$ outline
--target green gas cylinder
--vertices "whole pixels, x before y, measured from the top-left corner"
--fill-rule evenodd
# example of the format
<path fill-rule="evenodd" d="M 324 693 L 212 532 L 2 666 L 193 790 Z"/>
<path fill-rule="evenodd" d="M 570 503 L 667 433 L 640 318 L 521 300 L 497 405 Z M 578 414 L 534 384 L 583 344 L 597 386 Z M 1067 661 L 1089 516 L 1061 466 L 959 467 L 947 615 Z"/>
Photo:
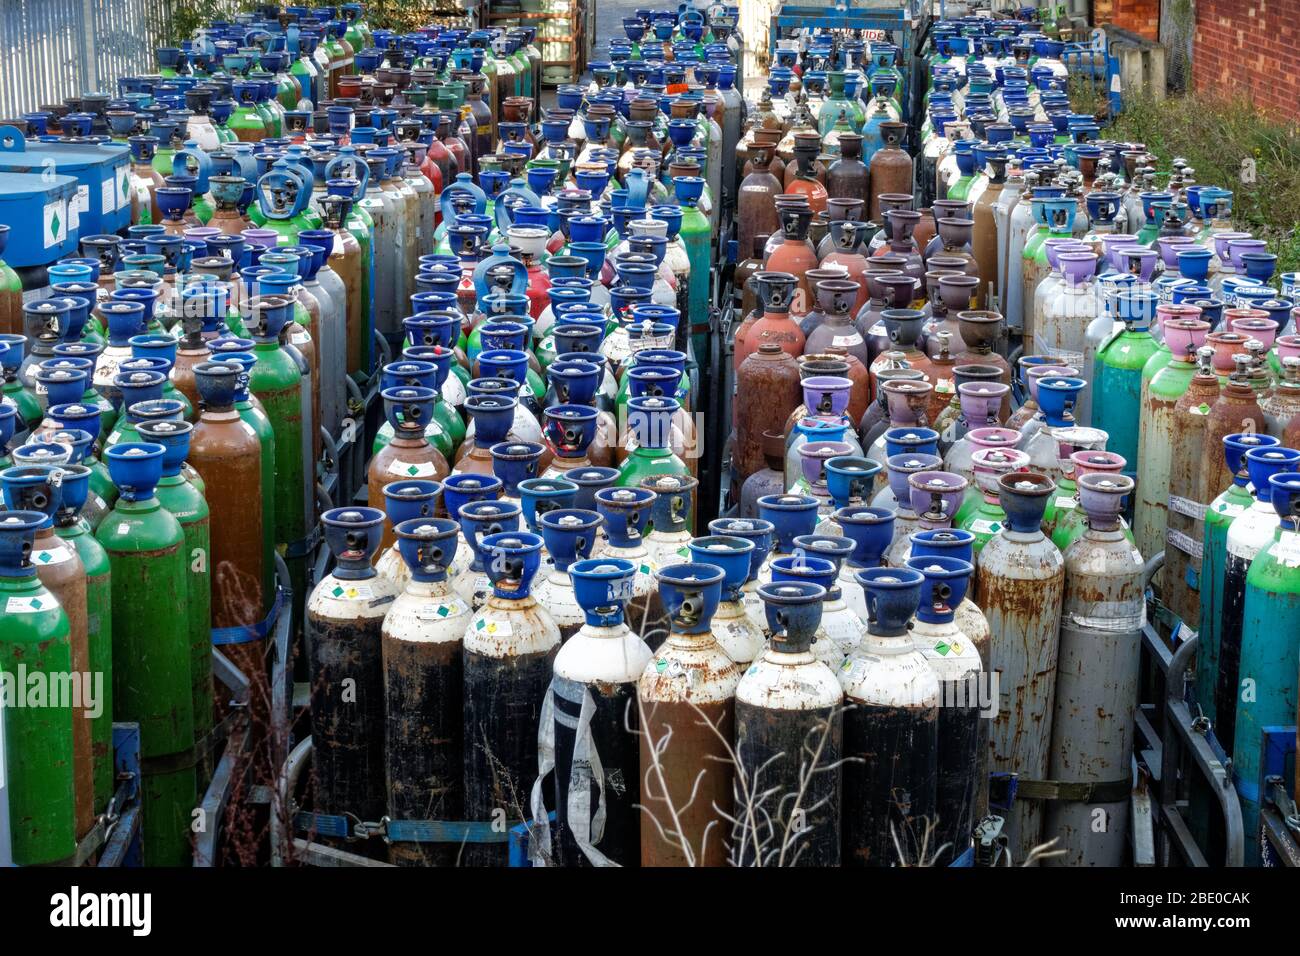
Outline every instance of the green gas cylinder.
<path fill-rule="evenodd" d="M 189 862 L 191 813 L 197 802 L 191 660 L 188 626 L 187 571 L 183 528 L 154 495 L 161 474 L 164 449 L 157 444 L 125 442 L 105 451 L 110 472 L 119 490 L 119 499 L 95 535 L 109 555 L 112 582 L 114 687 L 115 718 L 140 723 L 143 770 L 143 854 L 145 865 L 183 866 Z"/>
<path fill-rule="evenodd" d="M 161 504 L 180 523 L 184 536 L 184 553 L 187 566 L 186 575 L 191 682 L 194 714 L 194 737 L 200 745 L 198 787 L 205 790 L 212 773 L 207 751 L 203 743 L 213 726 L 213 703 L 211 627 L 211 594 L 209 509 L 203 493 L 182 475 L 181 468 L 187 456 L 193 424 L 183 421 L 143 421 L 136 427 L 143 441 L 163 445 L 162 476 L 156 489 L 156 496 Z"/>
<path fill-rule="evenodd" d="M 19 866 L 56 864 L 74 856 L 77 844 L 74 800 L 73 709 L 71 700 L 58 700 L 56 706 L 6 706 L 2 712 L 5 722 L 7 795 L 13 860 Z M 36 674 L 48 678 L 72 672 L 69 618 L 52 594 L 41 584 L 30 557 L 36 532 L 47 520 L 43 513 L 19 510 L 0 513 L 0 666 L 0 675 L 6 685 L 30 684 Z"/>

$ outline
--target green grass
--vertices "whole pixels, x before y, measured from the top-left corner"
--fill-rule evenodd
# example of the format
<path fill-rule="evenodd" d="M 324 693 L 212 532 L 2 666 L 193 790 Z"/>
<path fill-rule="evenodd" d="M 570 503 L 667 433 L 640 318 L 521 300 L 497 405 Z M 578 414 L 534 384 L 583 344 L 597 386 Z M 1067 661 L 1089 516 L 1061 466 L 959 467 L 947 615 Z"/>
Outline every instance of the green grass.
<path fill-rule="evenodd" d="M 1111 139 L 1143 143 L 1154 156 L 1162 180 L 1169 175 L 1173 158 L 1182 157 L 1195 171 L 1196 182 L 1233 190 L 1233 219 L 1239 227 L 1270 243 L 1270 249 L 1279 256 L 1278 272 L 1300 271 L 1300 126 L 1265 114 L 1244 97 L 1220 98 L 1188 94 L 1160 100 L 1140 95 L 1124 97 L 1124 111 L 1102 134 Z M 1103 116 L 1106 104 L 1093 92 L 1090 84 L 1075 84 L 1071 91 L 1075 110 Z M 1242 166 L 1245 159 L 1255 160 L 1255 183 L 1242 183 Z"/>

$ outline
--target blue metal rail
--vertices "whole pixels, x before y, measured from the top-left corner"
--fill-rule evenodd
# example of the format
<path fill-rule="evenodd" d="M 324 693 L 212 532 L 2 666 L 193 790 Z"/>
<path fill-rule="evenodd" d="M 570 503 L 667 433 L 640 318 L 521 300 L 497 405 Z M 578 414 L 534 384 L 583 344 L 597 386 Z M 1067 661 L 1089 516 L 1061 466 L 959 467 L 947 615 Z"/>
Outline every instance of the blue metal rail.
<path fill-rule="evenodd" d="M 1095 88 L 1107 97 L 1112 118 L 1122 111 L 1122 92 L 1118 60 L 1110 51 L 1105 31 L 1099 28 L 1094 30 L 1088 43 L 1067 43 L 1061 59 L 1069 71 L 1071 78 L 1083 78 L 1091 80 Z"/>

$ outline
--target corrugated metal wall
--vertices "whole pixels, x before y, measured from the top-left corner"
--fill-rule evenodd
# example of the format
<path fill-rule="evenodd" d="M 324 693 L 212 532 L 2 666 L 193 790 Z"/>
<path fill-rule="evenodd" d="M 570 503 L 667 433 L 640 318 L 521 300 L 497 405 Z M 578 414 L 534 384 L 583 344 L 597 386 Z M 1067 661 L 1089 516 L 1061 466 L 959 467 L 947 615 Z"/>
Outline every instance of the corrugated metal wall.
<path fill-rule="evenodd" d="M 0 116 L 11 117 L 83 92 L 100 90 L 116 95 L 116 78 L 123 75 L 156 71 L 153 51 L 174 6 L 173 0 L 0 0 Z"/>

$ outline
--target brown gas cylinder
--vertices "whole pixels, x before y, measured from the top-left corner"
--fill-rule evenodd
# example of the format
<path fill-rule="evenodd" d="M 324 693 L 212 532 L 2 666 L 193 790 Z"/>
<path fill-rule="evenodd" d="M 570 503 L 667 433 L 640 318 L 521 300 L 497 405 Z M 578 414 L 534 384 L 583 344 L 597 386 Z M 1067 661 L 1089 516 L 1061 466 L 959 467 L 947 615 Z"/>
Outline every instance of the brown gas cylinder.
<path fill-rule="evenodd" d="M 765 341 L 746 358 L 737 373 L 737 388 L 735 400 L 736 424 L 736 440 L 733 447 L 733 466 L 741 483 L 753 473 L 764 468 L 762 437 L 764 431 L 776 429 L 802 401 L 800 370 L 795 358 L 776 341 Z"/>
<path fill-rule="evenodd" d="M 908 128 L 906 123 L 898 122 L 883 122 L 880 126 L 880 133 L 884 146 L 875 153 L 870 164 L 870 219 L 876 222 L 881 222 L 880 194 L 885 193 L 911 193 L 913 180 L 913 159 L 900 147 Z"/>
<path fill-rule="evenodd" d="M 850 198 L 868 201 L 870 197 L 870 175 L 868 167 L 862 162 L 863 137 L 859 134 L 851 133 L 842 133 L 839 138 L 841 156 L 828 167 L 826 177 L 826 188 L 829 199 Z"/>
<path fill-rule="evenodd" d="M 1168 517 L 1165 545 L 1165 561 L 1169 576 L 1166 580 L 1184 582 L 1184 586 L 1171 589 L 1165 600 L 1170 608 L 1183 621 L 1199 620 L 1199 583 L 1204 532 L 1204 509 L 1221 489 L 1210 486 L 1219 467 L 1213 459 L 1223 457 L 1209 454 L 1208 425 L 1221 395 L 1219 381 L 1210 362 L 1214 350 L 1203 346 L 1198 355 L 1200 368 L 1175 406 L 1172 427 Z"/>
<path fill-rule="evenodd" d="M 750 328 L 745 338 L 743 355 L 738 342 L 736 358 L 739 367 L 757 347 L 766 341 L 777 343 L 794 358 L 803 353 L 804 337 L 798 325 L 791 317 L 791 302 L 796 297 L 797 278 L 789 273 L 766 271 L 755 274 L 754 280 L 759 297 L 763 304 L 763 315 Z"/>
<path fill-rule="evenodd" d="M 236 378 L 244 373 L 236 366 L 221 361 L 196 364 L 192 375 L 198 397 L 195 407 L 202 408 L 191 435 L 188 461 L 204 481 L 209 513 L 212 629 L 220 650 L 249 680 L 251 725 L 256 768 L 269 771 L 272 756 L 263 748 L 270 722 L 270 689 L 265 660 L 266 637 L 255 629 L 266 617 L 271 605 L 270 596 L 264 592 L 263 495 L 271 492 L 261 486 L 262 461 L 260 440 L 235 407 Z"/>
<path fill-rule="evenodd" d="M 739 187 L 737 205 L 737 226 L 738 248 L 745 252 L 756 248 L 755 239 L 760 236 L 769 236 L 780 231 L 781 224 L 774 201 L 783 191 L 781 182 L 771 171 L 770 165 L 774 147 L 756 144 L 751 149 L 751 162 L 753 169 L 745 178 Z"/>

